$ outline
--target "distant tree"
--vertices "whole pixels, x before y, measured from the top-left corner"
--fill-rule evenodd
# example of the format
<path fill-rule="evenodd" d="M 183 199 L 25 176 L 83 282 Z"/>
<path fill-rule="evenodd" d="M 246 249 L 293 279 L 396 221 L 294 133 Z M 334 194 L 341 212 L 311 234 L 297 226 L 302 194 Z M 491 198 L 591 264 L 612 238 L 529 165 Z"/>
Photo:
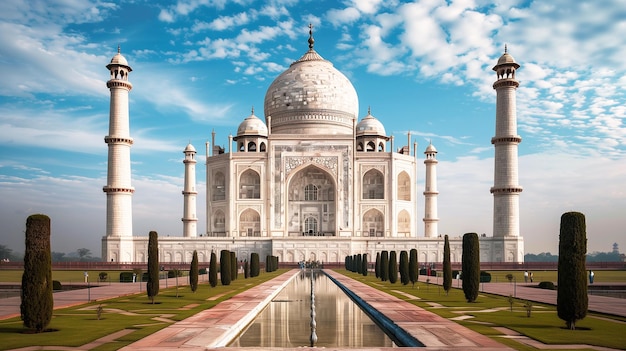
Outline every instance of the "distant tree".
<path fill-rule="evenodd" d="M 586 277 L 585 255 L 587 249 L 586 226 L 585 218 L 584 214 L 577 212 L 566 212 L 561 217 L 559 244 L 559 248 L 557 302 L 557 310 L 559 318 L 565 321 L 568 328 L 574 330 L 576 321 L 583 319 L 586 315 L 588 307 L 588 301 Z"/>
<path fill-rule="evenodd" d="M 247 260 L 248 259 L 244 259 L 244 279 L 250 278 L 249 277 L 249 264 Z"/>
<path fill-rule="evenodd" d="M 387 281 L 389 276 L 389 255 L 388 251 L 384 250 L 381 252 L 380 269 L 380 277 L 381 281 Z"/>
<path fill-rule="evenodd" d="M 209 267 L 209 283 L 211 287 L 215 287 L 217 284 L 217 260 L 215 252 L 211 252 Z"/>
<path fill-rule="evenodd" d="M 237 279 L 238 277 L 238 263 L 236 255 L 236 253 L 231 251 L 230 253 L 231 271 L 231 281 L 233 281 Z"/>
<path fill-rule="evenodd" d="M 366 253 L 362 255 L 362 264 L 361 271 L 363 276 L 367 276 L 368 274 L 368 257 L 367 253 Z"/>
<path fill-rule="evenodd" d="M 398 275 L 398 267 L 397 256 L 396 251 L 391 250 L 389 254 L 389 279 L 390 283 L 394 283 L 397 281 Z"/>
<path fill-rule="evenodd" d="M 381 256 L 380 252 L 377 252 L 376 256 L 375 265 L 375 276 L 376 278 L 380 278 L 380 272 Z"/>
<path fill-rule="evenodd" d="M 265 270 L 266 272 L 270 272 L 272 271 L 271 262 L 271 257 L 270 255 L 266 255 L 265 266 Z"/>
<path fill-rule="evenodd" d="M 52 262 L 61 262 L 66 261 L 65 253 L 61 252 L 51 252 L 51 256 Z"/>
<path fill-rule="evenodd" d="M 0 245 L 0 261 L 3 260 L 13 260 L 13 256 L 12 249 L 11 249 L 4 245 Z"/>
<path fill-rule="evenodd" d="M 409 273 L 409 262 L 408 255 L 407 251 L 403 250 L 400 253 L 400 278 L 401 282 L 404 286 L 408 284 L 410 280 Z"/>
<path fill-rule="evenodd" d="M 452 273 L 450 253 L 450 248 L 449 239 L 448 235 L 444 235 L 444 240 L 443 265 L 443 288 L 447 296 L 452 285 Z"/>
<path fill-rule="evenodd" d="M 479 241 L 477 233 L 467 233 L 463 235 L 462 250 L 462 288 L 467 302 L 474 302 L 478 296 L 480 280 L 480 260 Z"/>
<path fill-rule="evenodd" d="M 226 286 L 230 285 L 231 281 L 231 255 L 229 250 L 221 250 L 220 255 L 220 277 L 222 285 Z"/>
<path fill-rule="evenodd" d="M 259 276 L 260 272 L 260 261 L 259 254 L 257 253 L 251 253 L 250 260 L 250 276 L 253 277 Z"/>
<path fill-rule="evenodd" d="M 91 254 L 90 250 L 86 248 L 80 248 L 76 250 L 76 251 L 79 257 L 80 261 L 82 261 L 88 258 L 90 258 Z"/>
<path fill-rule="evenodd" d="M 197 252 L 198 251 L 194 250 L 190 267 L 189 276 L 190 287 L 192 292 L 194 292 L 197 290 L 199 277 L 198 256 Z"/>
<path fill-rule="evenodd" d="M 147 285 L 147 294 L 153 305 L 156 296 L 158 295 L 159 289 L 159 271 L 158 248 L 158 235 L 156 231 L 149 231 L 148 254 Z"/>
<path fill-rule="evenodd" d="M 413 286 L 415 285 L 415 284 L 418 280 L 418 272 L 419 274 L 418 263 L 417 254 L 418 254 L 416 249 L 411 249 L 409 255 L 409 279 Z"/>
<path fill-rule="evenodd" d="M 362 274 L 362 254 L 357 254 L 356 256 L 355 269 L 354 271 L 360 274 Z"/>
<path fill-rule="evenodd" d="M 21 317 L 26 328 L 34 329 L 38 333 L 43 332 L 50 322 L 53 310 L 53 285 L 51 269 L 50 230 L 50 218 L 42 214 L 36 214 L 28 217 L 26 223 L 24 265 L 22 278 L 21 299 L 21 303 L 20 307 Z"/>

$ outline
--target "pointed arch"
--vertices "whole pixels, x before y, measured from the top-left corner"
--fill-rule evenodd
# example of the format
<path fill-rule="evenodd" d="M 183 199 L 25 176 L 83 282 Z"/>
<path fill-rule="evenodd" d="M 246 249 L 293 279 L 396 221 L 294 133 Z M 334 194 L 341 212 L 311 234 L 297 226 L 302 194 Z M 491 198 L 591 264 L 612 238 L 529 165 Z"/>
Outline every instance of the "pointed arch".
<path fill-rule="evenodd" d="M 375 169 L 371 169 L 363 175 L 362 196 L 363 199 L 384 199 L 384 178 L 383 174 L 379 171 Z"/>
<path fill-rule="evenodd" d="M 241 213 L 239 222 L 240 234 L 242 236 L 251 236 L 258 237 L 262 235 L 260 235 L 261 225 L 260 220 L 260 216 L 258 212 L 252 209 L 247 209 Z"/>
<path fill-rule="evenodd" d="M 239 196 L 240 199 L 260 199 L 260 174 L 250 168 L 242 173 L 240 177 Z"/>
<path fill-rule="evenodd" d="M 294 172 L 288 180 L 287 209 L 286 218 L 289 234 L 290 236 L 305 235 L 317 236 L 322 235 L 334 236 L 336 231 L 336 202 L 336 180 L 325 170 L 315 165 L 307 165 Z"/>
<path fill-rule="evenodd" d="M 213 194 L 212 195 L 213 201 L 225 200 L 226 187 L 225 186 L 225 177 L 223 173 L 218 171 L 214 175 L 212 183 Z"/>
<path fill-rule="evenodd" d="M 409 212 L 405 210 L 401 210 L 398 214 L 397 221 L 397 230 L 399 235 L 403 233 L 407 237 L 410 232 L 411 217 L 409 213 Z"/>
<path fill-rule="evenodd" d="M 411 182 L 410 177 L 406 171 L 402 171 L 398 176 L 397 184 L 397 196 L 398 200 L 407 201 L 411 201 Z"/>
<path fill-rule="evenodd" d="M 221 233 L 225 233 L 225 213 L 221 210 L 216 210 L 213 216 L 213 226 L 214 232 Z"/>
<path fill-rule="evenodd" d="M 369 209 L 363 216 L 362 223 L 362 227 L 364 231 L 365 235 L 372 236 L 380 237 L 384 236 L 384 217 L 382 212 L 376 209 Z"/>

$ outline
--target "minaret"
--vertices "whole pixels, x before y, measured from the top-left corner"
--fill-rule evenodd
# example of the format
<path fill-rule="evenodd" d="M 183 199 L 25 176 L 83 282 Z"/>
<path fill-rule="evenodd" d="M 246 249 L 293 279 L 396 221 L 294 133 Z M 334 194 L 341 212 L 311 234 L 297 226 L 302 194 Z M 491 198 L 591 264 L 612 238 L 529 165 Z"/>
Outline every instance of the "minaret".
<path fill-rule="evenodd" d="M 195 166 L 197 162 L 196 159 L 196 149 L 189 143 L 184 150 L 185 157 L 183 161 L 185 166 L 184 189 L 182 193 L 184 197 L 184 211 L 182 220 L 183 222 L 183 237 L 197 237 L 197 231 L 196 200 L 197 195 L 196 186 L 196 173 Z"/>
<path fill-rule="evenodd" d="M 497 79 L 493 86 L 497 93 L 496 112 L 496 126 L 495 135 L 491 140 L 495 150 L 494 185 L 491 189 L 494 199 L 493 238 L 519 237 L 519 195 L 523 189 L 518 183 L 518 145 L 522 139 L 517 133 L 516 100 L 516 93 L 519 83 L 515 78 L 515 72 L 520 66 L 508 52 L 505 45 L 505 51 L 493 69 L 497 74 Z M 500 259 L 508 260 L 505 256 Z"/>
<path fill-rule="evenodd" d="M 438 194 L 437 187 L 437 179 L 436 166 L 438 162 L 436 158 L 437 151 L 431 142 L 424 152 L 426 158 L 424 161 L 426 171 L 425 180 L 425 190 L 423 194 L 425 195 L 425 216 L 423 220 L 425 224 L 425 237 L 430 238 L 438 237 L 438 213 L 437 198 Z"/>
<path fill-rule="evenodd" d="M 108 161 L 107 184 L 102 188 L 107 197 L 106 235 L 103 245 L 103 256 L 108 261 L 112 260 L 118 262 L 130 262 L 134 260 L 132 240 L 132 196 L 135 190 L 131 185 L 131 172 L 130 151 L 133 141 L 129 134 L 129 92 L 132 88 L 132 84 L 128 80 L 129 74 L 132 70 L 127 61 L 121 54 L 118 45 L 118 52 L 106 67 L 110 72 L 110 80 L 106 83 L 110 91 L 110 103 L 109 134 L 103 139 L 108 146 Z"/>

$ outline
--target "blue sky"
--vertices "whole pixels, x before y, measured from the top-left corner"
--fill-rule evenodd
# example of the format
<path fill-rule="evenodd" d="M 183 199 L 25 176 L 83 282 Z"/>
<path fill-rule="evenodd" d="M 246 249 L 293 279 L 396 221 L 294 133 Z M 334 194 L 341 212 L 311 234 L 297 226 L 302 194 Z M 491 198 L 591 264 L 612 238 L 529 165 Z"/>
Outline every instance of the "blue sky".
<path fill-rule="evenodd" d="M 180 0 L 176 1 L 6 0 L 0 2 L 0 151 L 0 243 L 21 252 L 27 215 L 44 212 L 52 218 L 52 250 L 67 253 L 86 246 L 98 257 L 105 224 L 106 145 L 103 140 L 108 131 L 109 93 L 104 82 L 110 77 L 105 67 L 119 46 L 132 67 L 130 101 L 132 148 L 134 234 L 143 236 L 155 229 L 162 235 L 182 235 L 183 148 L 190 140 L 203 155 L 204 144 L 215 130 L 217 144 L 224 146 L 253 106 L 261 119 L 265 92 L 271 81 L 307 50 L 308 24 L 314 24 L 315 50 L 350 78 L 360 98 L 360 119 L 367 114 L 368 105 L 398 146 L 406 144 L 408 130 L 422 154 L 430 139 L 438 150 L 440 232 L 454 236 L 467 232 L 492 233 L 493 148 L 489 141 L 495 132 L 495 93 L 491 86 L 496 77 L 492 69 L 506 45 L 521 67 L 518 71 L 518 133 L 524 138 L 520 145 L 521 227 L 527 253 L 557 252 L 560 214 L 573 210 L 587 214 L 588 251 L 610 251 L 614 242 L 626 251 L 626 142 L 626 36 L 626 8 L 620 0 L 576 1 L 563 0 L 537 1 L 428 0 L 415 2 L 366 0 L 340 1 L 277 0 L 273 1 Z M 199 230 L 204 230 L 204 169 L 198 164 Z M 424 206 L 420 188 L 420 214 Z"/>

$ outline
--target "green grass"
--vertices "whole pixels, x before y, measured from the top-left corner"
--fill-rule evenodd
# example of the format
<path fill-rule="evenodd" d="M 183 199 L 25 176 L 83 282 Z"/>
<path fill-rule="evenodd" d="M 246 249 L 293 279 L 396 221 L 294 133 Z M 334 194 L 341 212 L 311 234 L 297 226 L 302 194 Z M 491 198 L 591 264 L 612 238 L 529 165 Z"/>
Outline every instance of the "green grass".
<path fill-rule="evenodd" d="M 84 270 L 52 270 L 52 279 L 60 281 L 62 284 L 79 283 L 84 283 Z M 119 276 L 121 272 L 132 272 L 132 270 L 114 271 L 88 270 L 89 280 L 92 283 L 105 284 L 109 282 L 119 282 Z M 22 270 L 0 270 L 0 282 L 5 282 L 20 283 L 22 278 Z M 108 278 L 106 282 L 98 282 L 99 272 L 107 272 Z M 204 279 L 205 283 L 207 279 L 207 275 L 200 275 L 200 280 Z M 189 271 L 182 271 L 185 276 Z M 142 270 L 145 274 L 146 269 Z M 188 278 L 184 277 L 185 281 Z"/>
<path fill-rule="evenodd" d="M 626 270 L 594 270 L 594 283 L 611 283 L 615 282 L 626 283 Z M 517 270 L 515 271 L 488 271 L 492 277 L 492 282 L 508 282 L 506 275 L 511 273 L 519 284 L 524 282 L 524 270 Z M 557 271 L 552 270 L 550 271 L 532 271 L 534 283 L 538 283 L 542 281 L 550 281 L 556 284 L 557 280 Z"/>
<path fill-rule="evenodd" d="M 546 344 L 586 344 L 619 349 L 623 349 L 626 345 L 626 318 L 622 318 L 593 313 L 589 313 L 586 318 L 576 323 L 577 330 L 572 331 L 565 328 L 565 323 L 557 317 L 556 306 L 537 303 L 533 303 L 531 317 L 526 317 L 526 311 L 523 306 L 523 300 L 515 299 L 512 313 L 507 297 L 481 293 L 475 303 L 466 303 L 462 289 L 457 289 L 455 283 L 448 296 L 439 285 L 418 283 L 413 288 L 411 284 L 405 286 L 399 283 L 382 282 L 373 275 L 364 276 L 344 270 L 337 270 L 342 274 L 395 296 L 446 318 L 451 318 L 470 314 L 473 318 L 456 322 L 518 350 L 530 350 L 534 349 L 511 339 L 499 337 L 500 333 L 492 327 L 503 327 L 511 329 Z M 396 291 L 416 296 L 418 300 L 411 300 Z M 496 312 L 479 312 L 488 309 L 502 309 Z M 433 305 L 445 306 L 445 308 L 434 308 Z"/>
<path fill-rule="evenodd" d="M 188 286 L 178 288 L 178 297 L 176 297 L 176 288 L 161 289 L 155 300 L 157 304 L 151 304 L 145 292 L 100 302 L 91 303 L 73 307 L 55 310 L 48 329 L 57 331 L 35 334 L 26 334 L 21 320 L 17 318 L 0 321 L 1 349 L 9 349 L 33 346 L 80 346 L 123 329 L 134 329 L 131 333 L 112 343 L 102 345 L 96 350 L 116 350 L 172 324 L 175 321 L 179 321 L 211 307 L 241 292 L 286 272 L 286 270 L 279 270 L 271 273 L 262 273 L 259 277 L 245 279 L 241 276 L 228 286 L 218 285 L 212 289 L 206 282 L 199 284 L 198 290 L 193 294 Z M 100 304 L 104 310 L 99 321 L 96 309 Z M 173 321 L 169 322 L 156 321 L 153 317 L 163 317 Z M 220 297 L 212 301 L 206 300 L 216 296 Z"/>

